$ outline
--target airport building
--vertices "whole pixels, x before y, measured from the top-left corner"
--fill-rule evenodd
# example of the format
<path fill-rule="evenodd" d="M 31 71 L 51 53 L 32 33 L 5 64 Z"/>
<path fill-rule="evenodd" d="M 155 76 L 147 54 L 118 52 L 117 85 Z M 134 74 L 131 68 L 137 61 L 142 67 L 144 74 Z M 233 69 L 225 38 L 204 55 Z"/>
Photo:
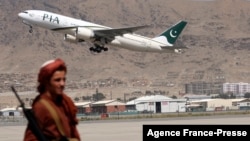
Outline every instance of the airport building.
<path fill-rule="evenodd" d="M 105 113 L 122 112 L 126 110 L 126 108 L 125 103 L 122 102 L 118 100 L 101 100 L 103 101 L 89 102 L 83 102 L 75 103 L 78 109 L 78 115 L 91 114 L 101 114 Z"/>
<path fill-rule="evenodd" d="M 248 92 L 250 92 L 250 85 L 249 83 L 245 83 L 242 82 L 238 83 L 224 83 L 223 86 L 223 93 L 233 93 L 235 95 L 243 95 Z"/>
<path fill-rule="evenodd" d="M 239 101 L 237 104 L 237 105 L 239 108 L 239 110 L 250 110 L 250 99 L 246 99 Z"/>
<path fill-rule="evenodd" d="M 210 83 L 212 82 L 197 81 L 199 82 L 192 82 L 188 84 L 185 84 L 185 93 L 198 94 L 214 94 L 218 93 L 217 94 L 221 93 L 222 88 L 222 84 L 223 83 L 219 82 L 214 83 L 216 82 Z"/>
<path fill-rule="evenodd" d="M 177 112 L 185 112 L 186 110 L 186 99 L 174 99 L 161 95 L 152 95 L 148 96 L 144 96 L 133 100 L 126 103 L 126 106 L 127 110 L 135 110 L 139 112 L 146 113 L 158 113 Z"/>
<path fill-rule="evenodd" d="M 188 101 L 187 108 L 188 106 L 188 111 L 193 111 L 191 112 L 200 111 L 218 111 L 235 110 L 239 110 L 240 108 L 239 102 L 240 103 L 242 103 L 242 105 L 245 105 L 242 102 L 246 99 L 243 98 L 241 99 L 210 99 L 192 100 Z M 250 106 L 250 102 L 248 102 L 249 104 Z"/>
<path fill-rule="evenodd" d="M 22 116 L 22 114 L 21 110 L 20 110 L 16 108 L 3 108 L 5 109 L 1 109 L 0 112 L 0 116 L 7 117 L 9 117 L 14 116 L 12 117 L 17 116 Z"/>

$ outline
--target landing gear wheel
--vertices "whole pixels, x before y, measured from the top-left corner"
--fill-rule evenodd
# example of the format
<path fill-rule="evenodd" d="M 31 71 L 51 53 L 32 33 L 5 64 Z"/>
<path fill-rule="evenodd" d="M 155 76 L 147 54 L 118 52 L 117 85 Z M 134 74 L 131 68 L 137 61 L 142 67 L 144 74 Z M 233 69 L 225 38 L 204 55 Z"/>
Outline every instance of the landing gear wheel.
<path fill-rule="evenodd" d="M 108 51 L 108 48 L 103 48 L 104 51 Z"/>
<path fill-rule="evenodd" d="M 34 32 L 33 31 L 32 26 L 30 26 L 29 34 L 30 33 Z"/>

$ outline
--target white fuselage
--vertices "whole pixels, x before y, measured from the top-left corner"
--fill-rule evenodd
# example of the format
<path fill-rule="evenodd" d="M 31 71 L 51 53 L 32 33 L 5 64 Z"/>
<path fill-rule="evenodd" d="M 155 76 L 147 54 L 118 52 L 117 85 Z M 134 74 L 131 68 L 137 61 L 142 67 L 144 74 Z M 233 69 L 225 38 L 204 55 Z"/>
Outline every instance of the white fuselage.
<path fill-rule="evenodd" d="M 29 25 L 31 25 L 38 26 L 43 28 L 57 31 L 66 34 L 74 36 L 76 36 L 76 28 L 67 28 L 70 27 L 82 27 L 87 28 L 91 30 L 106 29 L 112 29 L 109 27 L 105 26 L 85 21 L 82 20 L 69 17 L 58 14 L 45 11 L 33 10 L 29 10 L 29 14 L 22 12 L 24 13 L 19 13 L 19 17 L 23 18 L 23 22 Z M 168 46 L 171 48 L 172 44 L 167 44 L 155 41 L 150 38 L 136 34 L 132 33 L 126 33 L 128 34 L 124 34 L 121 36 L 115 36 L 115 37 L 112 41 L 107 44 L 109 46 L 115 46 L 135 51 L 156 52 L 175 52 L 175 50 L 169 49 L 162 49 L 161 46 Z M 82 40 L 87 41 L 91 41 L 94 39 L 90 38 L 84 38 Z M 63 31 L 62 28 L 66 28 Z M 61 30 L 57 30 L 55 29 L 60 29 Z"/>

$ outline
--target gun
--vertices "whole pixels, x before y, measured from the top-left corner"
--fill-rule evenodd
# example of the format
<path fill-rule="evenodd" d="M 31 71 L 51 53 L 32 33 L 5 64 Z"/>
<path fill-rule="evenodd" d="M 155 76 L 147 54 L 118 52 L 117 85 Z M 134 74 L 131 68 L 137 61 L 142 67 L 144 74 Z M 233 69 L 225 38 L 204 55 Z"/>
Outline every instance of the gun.
<path fill-rule="evenodd" d="M 48 141 L 42 132 L 37 123 L 35 119 L 35 117 L 31 110 L 25 108 L 25 104 L 23 102 L 20 98 L 15 89 L 14 86 L 11 86 L 11 88 L 14 93 L 20 104 L 19 108 L 20 107 L 21 107 L 25 116 L 27 119 L 31 129 L 33 133 L 39 141 Z"/>

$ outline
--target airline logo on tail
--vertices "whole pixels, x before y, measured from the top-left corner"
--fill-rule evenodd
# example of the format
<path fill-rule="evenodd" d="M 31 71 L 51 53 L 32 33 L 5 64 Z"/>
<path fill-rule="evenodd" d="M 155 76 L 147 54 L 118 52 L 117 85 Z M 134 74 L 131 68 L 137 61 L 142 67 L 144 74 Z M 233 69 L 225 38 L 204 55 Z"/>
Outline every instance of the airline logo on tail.
<path fill-rule="evenodd" d="M 158 41 L 162 43 L 169 44 L 173 45 L 176 41 L 184 28 L 186 26 L 187 22 L 185 21 L 182 21 L 178 22 L 178 23 L 174 25 L 170 28 L 165 31 L 158 36 L 153 39 L 154 40 Z"/>

